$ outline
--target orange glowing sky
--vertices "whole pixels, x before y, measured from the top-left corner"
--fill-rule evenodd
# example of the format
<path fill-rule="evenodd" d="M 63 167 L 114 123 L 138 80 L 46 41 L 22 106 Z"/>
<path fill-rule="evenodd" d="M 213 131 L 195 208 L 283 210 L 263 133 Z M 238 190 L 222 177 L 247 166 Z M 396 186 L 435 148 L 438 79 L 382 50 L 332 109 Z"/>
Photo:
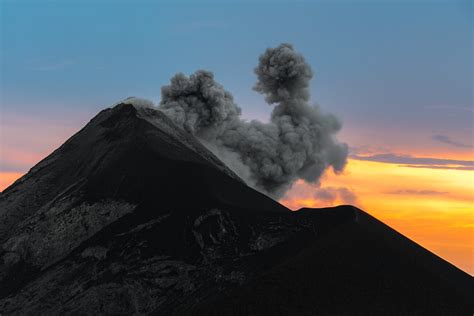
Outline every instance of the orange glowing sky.
<path fill-rule="evenodd" d="M 437 169 L 423 168 L 413 168 L 402 165 L 350 159 L 345 171 L 342 175 L 336 175 L 332 172 L 328 172 L 321 181 L 322 185 L 320 189 L 302 182 L 297 182 L 287 196 L 280 201 L 289 208 L 296 209 L 304 206 L 311 207 L 319 207 L 342 204 L 354 204 L 446 260 L 472 275 L 474 271 L 473 255 L 474 243 L 474 171 L 470 170 Z M 333 199 L 319 200 L 315 199 L 315 195 L 318 190 L 327 190 L 333 193 Z M 340 188 L 348 188 L 354 195 L 349 197 L 337 195 Z"/>

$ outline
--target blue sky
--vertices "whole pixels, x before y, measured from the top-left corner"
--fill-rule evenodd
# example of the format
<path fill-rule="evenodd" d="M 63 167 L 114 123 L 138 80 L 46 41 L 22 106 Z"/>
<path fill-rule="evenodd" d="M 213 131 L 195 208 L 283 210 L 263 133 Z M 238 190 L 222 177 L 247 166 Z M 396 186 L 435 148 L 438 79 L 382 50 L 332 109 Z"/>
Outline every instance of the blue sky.
<path fill-rule="evenodd" d="M 426 152 L 456 151 L 461 154 L 472 153 L 473 131 L 472 72 L 472 7 L 470 1 L 301 1 L 294 3 L 285 1 L 227 2 L 99 1 L 17 1 L 1 0 L 1 107 L 3 123 L 10 118 L 35 117 L 39 125 L 43 119 L 46 125 L 68 121 L 78 129 L 85 121 L 76 121 L 75 117 L 89 118 L 101 109 L 129 96 L 140 96 L 159 102 L 161 88 L 175 72 L 191 73 L 198 69 L 212 69 L 217 80 L 233 93 L 246 118 L 267 119 L 271 109 L 259 94 L 251 90 L 255 80 L 253 71 L 259 56 L 267 47 L 290 41 L 304 55 L 316 74 L 311 87 L 312 99 L 328 111 L 337 114 L 344 122 L 341 138 L 354 148 L 375 147 L 390 151 L 422 149 Z M 3 138 L 8 138 L 9 130 L 3 130 Z M 439 141 L 445 137 L 452 142 Z"/>

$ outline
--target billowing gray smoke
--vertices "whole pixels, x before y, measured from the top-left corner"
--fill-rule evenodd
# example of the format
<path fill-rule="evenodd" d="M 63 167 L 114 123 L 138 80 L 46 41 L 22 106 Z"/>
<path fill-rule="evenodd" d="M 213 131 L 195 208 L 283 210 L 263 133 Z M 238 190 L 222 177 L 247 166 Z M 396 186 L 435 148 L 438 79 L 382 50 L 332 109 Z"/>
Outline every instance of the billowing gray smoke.
<path fill-rule="evenodd" d="M 196 136 L 250 185 L 275 198 L 279 198 L 298 179 L 303 179 L 308 182 L 316 183 L 325 170 L 331 165 L 337 173 L 345 167 L 348 151 L 347 145 L 337 141 L 334 136 L 341 128 L 341 123 L 334 115 L 322 113 L 318 106 L 310 106 L 308 85 L 314 74 L 302 55 L 295 52 L 291 44 L 282 44 L 275 48 L 269 48 L 260 56 L 259 64 L 255 69 L 258 79 L 254 89 L 266 96 L 266 101 L 270 104 L 275 104 L 269 124 L 256 121 L 247 122 L 240 119 L 241 110 L 234 102 L 231 94 L 215 81 L 211 72 L 201 70 L 188 77 L 180 73 L 172 77 L 170 85 L 162 87 L 162 99 L 159 108 L 169 116 L 175 123 Z"/>

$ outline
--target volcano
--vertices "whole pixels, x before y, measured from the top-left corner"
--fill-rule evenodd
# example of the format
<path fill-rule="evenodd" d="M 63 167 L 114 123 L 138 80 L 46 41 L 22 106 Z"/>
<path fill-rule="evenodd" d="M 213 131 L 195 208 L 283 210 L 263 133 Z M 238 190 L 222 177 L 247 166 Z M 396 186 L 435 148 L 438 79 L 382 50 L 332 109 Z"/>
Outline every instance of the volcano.
<path fill-rule="evenodd" d="M 159 110 L 123 102 L 98 114 L 86 126 L 4 191 L 0 198 L 0 315 L 124 314 L 261 315 L 271 314 L 332 315 L 336 314 L 453 315 L 472 315 L 474 287 L 472 277 L 403 236 L 363 211 L 352 206 L 292 211 L 251 188 L 194 137 L 176 126 Z"/>

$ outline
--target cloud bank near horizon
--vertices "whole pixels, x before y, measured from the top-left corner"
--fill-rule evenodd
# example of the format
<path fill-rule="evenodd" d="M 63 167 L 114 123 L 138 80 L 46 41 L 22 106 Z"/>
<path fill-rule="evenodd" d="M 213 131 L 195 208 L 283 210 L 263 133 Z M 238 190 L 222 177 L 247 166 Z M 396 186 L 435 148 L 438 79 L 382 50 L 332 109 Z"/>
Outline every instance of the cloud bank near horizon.
<path fill-rule="evenodd" d="M 420 157 L 416 157 L 409 155 L 405 155 L 390 153 L 386 153 L 382 154 L 360 155 L 356 154 L 349 155 L 351 159 L 384 163 L 395 164 L 403 165 L 404 167 L 417 168 L 442 169 L 465 170 L 474 170 L 474 161 L 468 160 L 444 159 L 440 158 Z"/>
<path fill-rule="evenodd" d="M 474 146 L 471 144 L 467 144 L 457 141 L 453 140 L 449 137 L 445 135 L 438 134 L 433 136 L 432 135 L 432 139 L 439 142 L 450 145 L 455 147 L 464 148 L 474 148 Z"/>

